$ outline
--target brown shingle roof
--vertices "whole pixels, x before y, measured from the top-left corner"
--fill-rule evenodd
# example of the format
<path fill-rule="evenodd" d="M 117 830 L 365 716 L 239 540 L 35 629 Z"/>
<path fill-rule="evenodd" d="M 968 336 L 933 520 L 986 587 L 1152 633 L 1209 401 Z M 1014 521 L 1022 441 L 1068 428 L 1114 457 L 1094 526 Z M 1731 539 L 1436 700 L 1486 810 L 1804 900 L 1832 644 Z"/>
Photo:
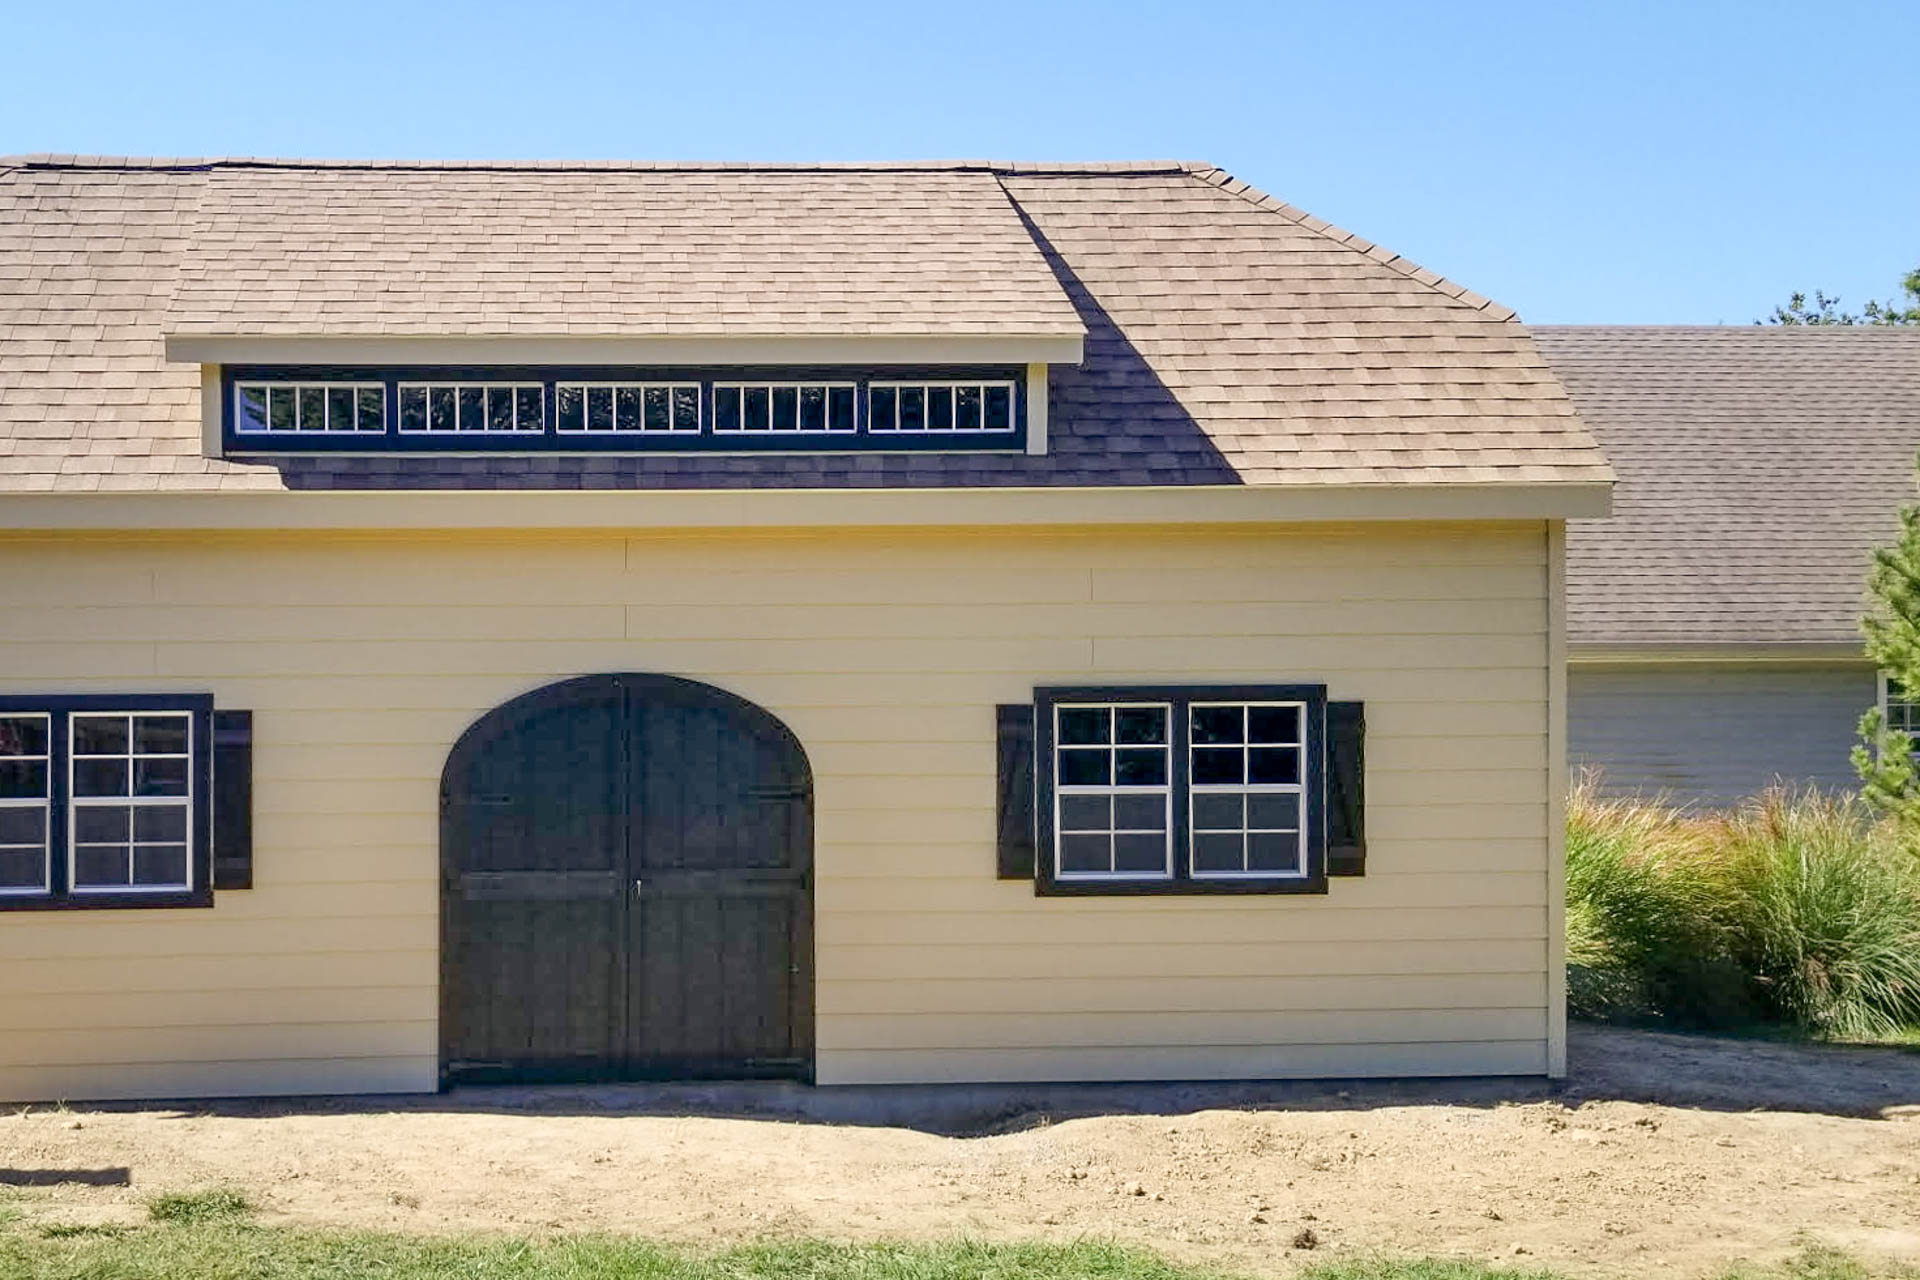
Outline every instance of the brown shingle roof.
<path fill-rule="evenodd" d="M 0 162 L 0 490 L 306 488 L 1152 485 L 1606 482 L 1608 468 L 1524 328 L 1486 300 L 1204 166 L 1178 164 L 785 166 L 148 162 L 57 159 Z M 945 323 L 970 332 L 1004 322 L 1014 332 L 1086 330 L 1086 362 L 1054 369 L 1050 454 L 438 457 L 291 457 L 234 462 L 201 458 L 197 368 L 163 360 L 166 332 L 382 333 L 760 332 L 918 331 Z"/>
<path fill-rule="evenodd" d="M 1914 454 L 1920 447 L 1920 330 L 1858 327 L 1542 327 L 1534 335 L 1619 473 L 1611 519 L 1573 522 L 1569 530 L 1569 639 L 1584 645 L 1856 644 L 1868 551 L 1895 532 L 1897 507 L 1914 499 Z"/>

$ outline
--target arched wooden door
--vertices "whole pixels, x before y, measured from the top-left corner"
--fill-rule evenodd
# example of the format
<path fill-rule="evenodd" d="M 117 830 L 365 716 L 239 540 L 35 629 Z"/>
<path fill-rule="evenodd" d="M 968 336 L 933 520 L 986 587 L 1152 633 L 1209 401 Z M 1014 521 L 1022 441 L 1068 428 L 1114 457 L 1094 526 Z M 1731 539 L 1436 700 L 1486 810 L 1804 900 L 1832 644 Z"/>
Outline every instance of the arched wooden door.
<path fill-rule="evenodd" d="M 510 701 L 469 728 L 448 757 L 441 788 L 442 932 L 442 1074 L 445 1081 L 810 1076 L 812 1059 L 812 779 L 804 751 L 788 729 L 765 710 L 714 687 L 662 675 L 603 675 L 565 681 Z"/>

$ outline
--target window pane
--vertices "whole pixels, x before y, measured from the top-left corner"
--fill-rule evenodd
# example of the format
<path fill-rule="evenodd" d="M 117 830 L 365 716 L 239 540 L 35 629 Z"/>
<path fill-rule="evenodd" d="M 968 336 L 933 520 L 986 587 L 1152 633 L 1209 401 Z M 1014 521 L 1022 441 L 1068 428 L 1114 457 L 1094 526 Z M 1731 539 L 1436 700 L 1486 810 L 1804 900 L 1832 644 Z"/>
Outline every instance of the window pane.
<path fill-rule="evenodd" d="M 358 429 L 363 432 L 383 432 L 385 427 L 385 393 L 383 388 L 361 388 L 358 393 Z"/>
<path fill-rule="evenodd" d="M 1213 794 L 1201 793 L 1191 797 L 1193 828 L 1201 830 L 1240 831 L 1243 826 L 1243 797 L 1239 794 Z"/>
<path fill-rule="evenodd" d="M 741 415 L 743 429 L 751 431 L 766 431 L 771 429 L 771 398 L 768 387 L 750 387 L 743 390 L 743 404 Z"/>
<path fill-rule="evenodd" d="M 1256 829 L 1296 830 L 1299 825 L 1300 797 L 1296 794 L 1257 794 L 1248 798 L 1248 827 Z"/>
<path fill-rule="evenodd" d="M 135 794 L 144 797 L 185 796 L 188 792 L 188 760 L 160 758 L 135 760 Z"/>
<path fill-rule="evenodd" d="M 697 431 L 699 427 L 699 390 L 693 387 L 684 387 L 673 390 L 674 420 L 673 429 L 677 431 Z"/>
<path fill-rule="evenodd" d="M 1142 835 L 1121 834 L 1114 837 L 1114 867 L 1115 871 L 1140 872 L 1163 872 L 1166 866 L 1167 844 L 1164 834 Z"/>
<path fill-rule="evenodd" d="M 430 429 L 437 432 L 449 432 L 456 429 L 456 393 L 452 387 L 434 387 L 429 390 L 430 416 Z"/>
<path fill-rule="evenodd" d="M 457 387 L 458 406 L 457 413 L 457 429 L 463 432 L 485 431 L 486 427 L 486 389 L 478 386 Z"/>
<path fill-rule="evenodd" d="M 295 394 L 291 387 L 269 387 L 269 421 L 271 429 L 278 432 L 290 432 L 295 429 L 296 421 Z"/>
<path fill-rule="evenodd" d="M 1215 872 L 1235 872 L 1243 870 L 1243 836 L 1237 833 L 1229 834 L 1195 834 L 1192 841 L 1194 871 L 1198 873 Z"/>
<path fill-rule="evenodd" d="M 1013 426 L 1011 408 L 1012 398 L 1010 390 L 1004 386 L 990 386 L 986 389 L 984 414 L 986 428 L 1002 430 L 1009 429 Z"/>
<path fill-rule="evenodd" d="M 47 718 L 40 716 L 0 716 L 0 756 L 47 755 Z"/>
<path fill-rule="evenodd" d="M 486 397 L 487 430 L 497 432 L 510 432 L 514 430 L 513 411 L 513 390 L 507 386 L 487 388 Z"/>
<path fill-rule="evenodd" d="M 43 806 L 0 806 L 0 846 L 13 845 L 40 845 L 46 840 L 47 809 Z"/>
<path fill-rule="evenodd" d="M 1193 709 L 1191 715 L 1191 734 L 1193 744 L 1236 744 L 1242 742 L 1243 707 L 1201 707 Z"/>
<path fill-rule="evenodd" d="M 1121 795 L 1114 798 L 1114 825 L 1115 830 L 1164 831 L 1166 826 L 1166 801 L 1163 795 Z"/>
<path fill-rule="evenodd" d="M 967 386 L 956 389 L 955 420 L 956 428 L 964 430 L 978 430 L 981 425 L 981 392 L 978 386 Z"/>
<path fill-rule="evenodd" d="M 1248 870 L 1301 873 L 1299 838 L 1297 834 L 1254 833 L 1248 836 Z"/>
<path fill-rule="evenodd" d="M 355 430 L 357 419 L 356 394 L 351 387 L 328 388 L 327 395 L 327 420 L 328 430 L 338 432 L 349 432 Z"/>
<path fill-rule="evenodd" d="M 952 389 L 948 387 L 931 387 L 926 390 L 927 402 L 927 426 L 929 430 L 949 431 L 954 427 Z"/>
<path fill-rule="evenodd" d="M 800 427 L 803 431 L 814 432 L 824 431 L 827 427 L 827 393 L 825 387 L 811 386 L 800 389 Z"/>
<path fill-rule="evenodd" d="M 1301 740 L 1299 733 L 1299 707 L 1255 707 L 1250 709 L 1250 741 L 1258 743 L 1297 743 Z"/>
<path fill-rule="evenodd" d="M 1109 836 L 1104 835 L 1067 835 L 1060 838 L 1060 864 L 1062 873 L 1085 872 L 1105 872 L 1111 869 Z"/>
<path fill-rule="evenodd" d="M 897 405 L 897 392 L 891 387 L 874 387 L 869 389 L 869 431 L 894 431 Z"/>
<path fill-rule="evenodd" d="M 781 431 L 799 430 L 799 405 L 797 389 L 792 387 L 773 388 L 771 409 L 773 429 Z"/>
<path fill-rule="evenodd" d="M 126 843 L 130 838 L 130 816 L 132 807 L 127 805 L 76 805 L 72 811 L 73 837 L 78 843 Z"/>
<path fill-rule="evenodd" d="M 43 761 L 16 760 L 0 760 L 0 798 L 44 798 L 48 795 L 47 782 L 47 763 Z"/>
<path fill-rule="evenodd" d="M 1124 708 L 1116 712 L 1116 740 L 1123 744 L 1167 743 L 1167 713 L 1165 708 L 1154 707 L 1150 708 Z"/>
<path fill-rule="evenodd" d="M 1060 752 L 1059 775 L 1059 784 L 1069 786 L 1109 785 L 1111 781 L 1109 769 L 1110 754 L 1106 749 L 1083 750 L 1064 750 Z"/>
<path fill-rule="evenodd" d="M 588 387 L 585 392 L 586 400 L 586 429 L 596 433 L 614 430 L 614 404 L 613 389 L 608 387 Z"/>
<path fill-rule="evenodd" d="M 653 432 L 671 430 L 670 394 L 667 388 L 649 388 L 644 391 L 642 416 L 638 424 L 643 430 Z"/>
<path fill-rule="evenodd" d="M 188 719 L 183 716 L 138 716 L 134 724 L 134 751 L 139 754 L 184 754 L 188 749 Z"/>
<path fill-rule="evenodd" d="M 579 386 L 561 385 L 557 391 L 557 430 L 564 432 L 576 432 L 584 429 L 583 391 Z"/>
<path fill-rule="evenodd" d="M 1249 780 L 1254 783 L 1291 784 L 1298 783 L 1300 779 L 1299 760 L 1299 749 L 1291 747 L 1277 748 L 1254 748 L 1249 751 L 1251 776 Z"/>
<path fill-rule="evenodd" d="M 402 432 L 424 432 L 428 428 L 427 405 L 427 394 L 423 388 L 403 389 L 399 394 L 399 401 L 401 417 L 400 428 Z"/>
<path fill-rule="evenodd" d="M 715 388 L 713 393 L 714 401 L 714 430 L 721 432 L 734 432 L 740 430 L 741 424 L 740 406 L 741 400 L 741 391 L 737 388 Z"/>
<path fill-rule="evenodd" d="M 74 850 L 73 871 L 73 883 L 79 887 L 99 887 L 122 886 L 128 884 L 130 851 L 127 846 L 97 845 L 77 845 Z"/>
<path fill-rule="evenodd" d="M 46 857 L 44 849 L 0 848 L 0 890 L 43 889 L 45 885 Z"/>
<path fill-rule="evenodd" d="M 1104 744 L 1108 742 L 1110 717 L 1107 708 L 1074 708 L 1060 710 L 1058 714 L 1060 743 L 1065 744 Z"/>
<path fill-rule="evenodd" d="M 1240 747 L 1200 748 L 1193 752 L 1193 783 L 1197 785 L 1217 785 L 1242 783 L 1243 753 Z"/>
<path fill-rule="evenodd" d="M 1068 795 L 1060 797 L 1060 815 L 1061 829 L 1069 831 L 1108 831 L 1112 825 L 1111 798 L 1103 795 Z"/>
<path fill-rule="evenodd" d="M 143 842 L 184 842 L 187 838 L 187 807 L 183 805 L 143 805 L 134 810 L 133 839 Z"/>
<path fill-rule="evenodd" d="M 899 418 L 899 429 L 903 431 L 920 431 L 925 429 L 925 394 L 922 388 L 901 388 L 898 392 Z"/>
<path fill-rule="evenodd" d="M 123 759 L 76 759 L 73 763 L 73 779 L 74 795 L 82 797 L 116 797 L 128 795 L 128 762 Z"/>
<path fill-rule="evenodd" d="M 129 717 L 122 715 L 74 715 L 71 720 L 73 748 L 75 755 L 104 755 L 127 754 L 129 749 Z"/>
<path fill-rule="evenodd" d="M 1165 749 L 1122 749 L 1115 752 L 1115 780 L 1117 784 L 1132 786 L 1163 785 L 1167 782 L 1166 753 Z"/>
<path fill-rule="evenodd" d="M 835 386 L 829 390 L 829 411 L 830 429 L 835 432 L 851 432 L 855 430 L 855 388 Z"/>
<path fill-rule="evenodd" d="M 261 386 L 239 386 L 237 390 L 237 414 L 236 429 L 240 431 L 265 431 L 268 427 L 267 396 L 266 388 Z"/>
<path fill-rule="evenodd" d="M 515 389 L 515 424 L 518 431 L 544 431 L 543 398 L 543 389 L 539 387 L 523 386 Z"/>
<path fill-rule="evenodd" d="M 298 430 L 302 432 L 317 432 L 325 429 L 325 394 L 323 389 L 316 387 L 299 387 L 296 392 L 298 404 Z"/>
<path fill-rule="evenodd" d="M 133 857 L 133 883 L 140 886 L 152 887 L 173 885 L 184 886 L 187 879 L 187 850 L 184 844 L 135 846 Z"/>

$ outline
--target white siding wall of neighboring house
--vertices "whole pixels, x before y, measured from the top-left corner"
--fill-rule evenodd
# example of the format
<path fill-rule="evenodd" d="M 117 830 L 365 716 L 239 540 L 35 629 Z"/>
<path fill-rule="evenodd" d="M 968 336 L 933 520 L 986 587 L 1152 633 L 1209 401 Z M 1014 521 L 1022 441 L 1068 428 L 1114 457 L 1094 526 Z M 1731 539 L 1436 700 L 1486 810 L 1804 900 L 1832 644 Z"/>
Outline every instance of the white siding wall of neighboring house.
<path fill-rule="evenodd" d="M 1828 788 L 1852 787 L 1857 781 L 1848 759 L 1860 715 L 1877 699 L 1876 676 L 1870 666 L 1721 663 L 1591 665 L 1575 662 L 1569 674 L 1569 750 L 1574 770 L 1598 769 L 1601 787 L 1607 794 L 1664 793 L 1676 801 L 1714 805 L 1730 804 L 1781 779 Z"/>

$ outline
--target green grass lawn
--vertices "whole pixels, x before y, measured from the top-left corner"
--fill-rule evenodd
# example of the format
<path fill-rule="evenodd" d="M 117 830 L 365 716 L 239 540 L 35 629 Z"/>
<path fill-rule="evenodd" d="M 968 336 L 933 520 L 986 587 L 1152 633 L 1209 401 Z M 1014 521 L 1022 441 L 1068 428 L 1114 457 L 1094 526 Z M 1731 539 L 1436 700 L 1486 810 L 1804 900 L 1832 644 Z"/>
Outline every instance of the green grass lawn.
<path fill-rule="evenodd" d="M 500 1236 L 424 1237 L 255 1225 L 246 1198 L 230 1190 L 160 1196 L 149 1204 L 151 1222 L 138 1226 L 65 1225 L 0 1209 L 0 1278 L 7 1280 L 546 1280 L 1234 1280 L 1219 1270 L 1177 1265 L 1146 1251 L 1091 1241 L 1066 1245 L 953 1243 L 914 1245 L 845 1245 L 806 1240 L 764 1243 L 709 1254 L 605 1235 L 531 1239 Z M 1477 1263 L 1428 1260 L 1321 1260 L 1302 1257 L 1301 1280 L 1560 1280 L 1554 1270 L 1491 1267 Z M 1734 1270 L 1724 1280 L 1920 1280 L 1920 1271 L 1873 1272 L 1840 1255 L 1814 1249 L 1784 1268 Z"/>

